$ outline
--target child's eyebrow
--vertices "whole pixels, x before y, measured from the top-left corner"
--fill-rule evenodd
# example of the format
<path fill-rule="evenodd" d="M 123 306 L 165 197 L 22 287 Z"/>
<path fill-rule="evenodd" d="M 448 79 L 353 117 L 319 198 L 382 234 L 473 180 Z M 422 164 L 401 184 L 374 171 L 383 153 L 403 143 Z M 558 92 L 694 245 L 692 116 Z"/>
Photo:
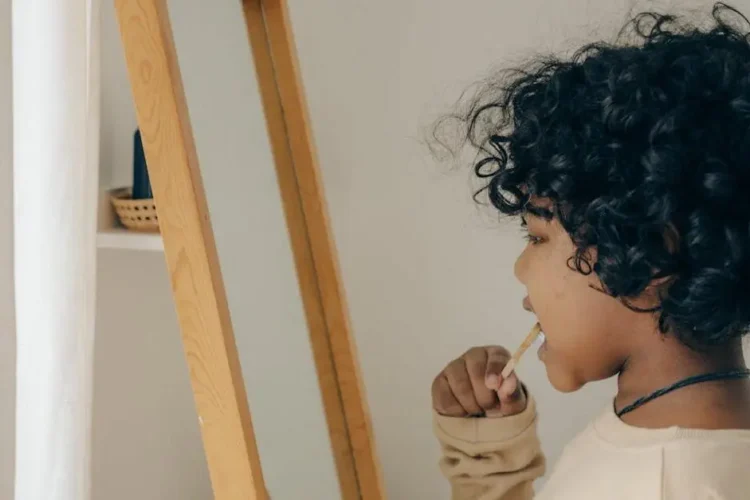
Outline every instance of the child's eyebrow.
<path fill-rule="evenodd" d="M 554 214 L 551 209 L 544 207 L 527 203 L 524 208 L 524 214 L 529 215 L 549 221 L 554 218 Z"/>

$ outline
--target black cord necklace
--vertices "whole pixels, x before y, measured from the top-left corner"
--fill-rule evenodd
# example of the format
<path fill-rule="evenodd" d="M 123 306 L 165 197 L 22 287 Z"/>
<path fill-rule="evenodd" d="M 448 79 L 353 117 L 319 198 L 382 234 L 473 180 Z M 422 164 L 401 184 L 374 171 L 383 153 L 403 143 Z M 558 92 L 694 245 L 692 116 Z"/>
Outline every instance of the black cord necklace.
<path fill-rule="evenodd" d="M 731 380 L 750 378 L 750 369 L 737 370 L 722 372 L 716 372 L 693 376 L 686 378 L 654 392 L 646 396 L 640 398 L 618 411 L 615 409 L 616 416 L 620 417 L 659 397 L 678 389 L 699 383 L 712 381 Z"/>

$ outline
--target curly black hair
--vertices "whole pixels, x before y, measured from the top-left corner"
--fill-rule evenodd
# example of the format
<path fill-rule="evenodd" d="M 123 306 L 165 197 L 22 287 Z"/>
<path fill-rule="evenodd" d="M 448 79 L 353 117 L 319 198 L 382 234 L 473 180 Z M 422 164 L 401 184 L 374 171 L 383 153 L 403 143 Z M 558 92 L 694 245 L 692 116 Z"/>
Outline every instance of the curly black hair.
<path fill-rule="evenodd" d="M 659 308 L 649 311 L 657 315 L 661 332 L 674 334 L 685 344 L 694 347 L 718 346 L 745 335 L 750 324 L 750 47 L 749 20 L 735 9 L 723 3 L 714 4 L 709 26 L 695 27 L 679 17 L 648 12 L 632 17 L 615 43 L 593 43 L 582 48 L 570 58 L 548 57 L 493 78 L 471 101 L 460 117 L 464 127 L 463 138 L 479 151 L 473 170 L 484 182 L 482 192 L 503 215 L 522 215 L 531 197 L 549 199 L 555 214 L 578 248 L 568 264 L 580 273 L 598 275 L 602 290 L 629 305 L 653 283 L 662 283 Z"/>

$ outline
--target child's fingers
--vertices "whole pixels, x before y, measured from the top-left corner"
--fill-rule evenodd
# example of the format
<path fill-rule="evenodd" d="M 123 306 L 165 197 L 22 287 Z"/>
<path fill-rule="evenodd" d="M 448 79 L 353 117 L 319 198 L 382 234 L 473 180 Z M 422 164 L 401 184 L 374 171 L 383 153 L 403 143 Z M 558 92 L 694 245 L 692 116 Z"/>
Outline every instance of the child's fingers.
<path fill-rule="evenodd" d="M 503 381 L 498 391 L 498 395 L 500 402 L 500 410 L 502 414 L 506 416 L 520 413 L 526 408 L 526 397 L 515 373 L 512 373 L 508 378 Z"/>
<path fill-rule="evenodd" d="M 486 368 L 488 357 L 488 349 L 483 347 L 478 347 L 470 350 L 463 356 L 472 385 L 475 399 L 478 404 L 483 411 L 498 407 L 498 402 L 497 391 L 487 387 L 486 378 Z"/>
<path fill-rule="evenodd" d="M 499 389 L 502 382 L 501 374 L 503 369 L 510 359 L 510 353 L 506 350 L 500 347 L 493 346 L 487 348 L 487 362 L 485 372 L 485 383 L 487 388 L 496 391 Z"/>
<path fill-rule="evenodd" d="M 432 390 L 433 407 L 439 414 L 454 417 L 479 416 L 508 416 L 522 412 L 526 405 L 526 396 L 516 375 L 512 373 L 506 380 L 502 376 L 502 372 L 511 358 L 510 353 L 502 347 L 496 346 L 472 348 L 459 358 L 450 363 L 434 380 Z"/>
<path fill-rule="evenodd" d="M 503 380 L 498 390 L 498 395 L 501 401 L 505 401 L 512 397 L 512 395 L 516 393 L 518 388 L 518 379 L 515 373 L 511 373 L 507 378 Z"/>
<path fill-rule="evenodd" d="M 474 392 L 474 388 L 464 359 L 460 358 L 453 362 L 446 368 L 445 373 L 451 389 L 455 397 L 464 409 L 467 415 L 479 415 L 483 413 L 483 410 L 476 400 Z"/>
<path fill-rule="evenodd" d="M 465 411 L 453 393 L 448 380 L 444 373 L 434 380 L 432 387 L 432 392 L 433 408 L 441 415 L 453 417 L 460 417 L 465 415 Z"/>

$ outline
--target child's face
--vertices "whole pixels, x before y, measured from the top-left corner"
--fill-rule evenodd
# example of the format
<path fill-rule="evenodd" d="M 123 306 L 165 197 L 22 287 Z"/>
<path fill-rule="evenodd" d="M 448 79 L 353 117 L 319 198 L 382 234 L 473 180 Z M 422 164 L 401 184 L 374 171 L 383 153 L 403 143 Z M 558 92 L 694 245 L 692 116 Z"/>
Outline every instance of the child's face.
<path fill-rule="evenodd" d="M 536 314 L 546 338 L 545 344 L 540 350 L 540 357 L 545 365 L 549 380 L 559 390 L 567 392 L 577 390 L 587 382 L 609 378 L 617 373 L 632 351 L 636 325 L 642 325 L 645 315 L 631 311 L 619 301 L 592 287 L 600 288 L 596 274 L 586 276 L 569 268 L 568 261 L 575 252 L 575 247 L 569 235 L 556 219 L 548 220 L 528 212 L 525 218 L 528 226 L 529 242 L 516 262 L 515 271 L 517 277 L 527 289 L 528 297 L 526 304 Z"/>

